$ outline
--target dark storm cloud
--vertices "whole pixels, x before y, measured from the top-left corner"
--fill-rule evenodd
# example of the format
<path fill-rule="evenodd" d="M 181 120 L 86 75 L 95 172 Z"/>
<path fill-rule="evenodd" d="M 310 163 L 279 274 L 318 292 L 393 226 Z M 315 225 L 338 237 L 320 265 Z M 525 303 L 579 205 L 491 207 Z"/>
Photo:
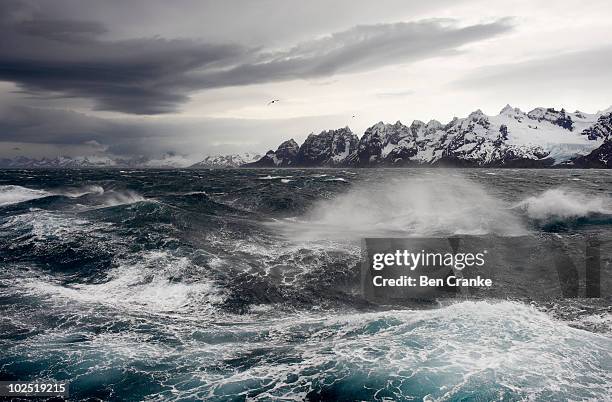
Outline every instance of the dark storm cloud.
<path fill-rule="evenodd" d="M 512 28 L 506 20 L 461 27 L 448 20 L 425 20 L 416 22 L 359 26 L 318 39 L 302 43 L 286 51 L 268 52 L 235 44 L 216 44 L 186 39 L 143 38 L 127 40 L 111 40 L 107 38 L 107 27 L 98 22 L 63 19 L 49 19 L 9 1 L 2 8 L 3 16 L 0 20 L 0 80 L 16 83 L 24 92 L 34 95 L 84 98 L 94 101 L 94 109 L 139 114 L 157 114 L 175 111 L 188 100 L 192 92 L 204 89 L 297 79 L 329 76 L 338 73 L 361 71 L 456 52 L 461 45 L 489 38 Z"/>
<path fill-rule="evenodd" d="M 246 150 L 262 152 L 278 146 L 279 139 L 288 136 L 300 141 L 309 133 L 303 127 L 309 127 L 316 132 L 331 127 L 338 127 L 347 122 L 343 116 L 316 116 L 274 120 L 248 119 L 178 118 L 166 117 L 162 119 L 145 117 L 134 117 L 119 119 L 101 118 L 82 113 L 66 110 L 20 106 L 0 106 L 0 159 L 6 152 L 8 143 L 12 149 L 16 144 L 27 155 L 31 150 L 43 146 L 53 146 L 54 152 L 51 156 L 59 155 L 75 146 L 86 146 L 87 150 L 83 155 L 99 153 L 121 156 L 135 156 L 159 157 L 165 154 L 190 155 L 204 155 L 212 153 L 240 152 Z M 208 141 L 201 141 L 204 132 Z M 245 131 L 251 135 L 245 136 Z"/>
<path fill-rule="evenodd" d="M 99 118 L 83 114 L 75 111 L 17 106 L 0 107 L 0 141 L 31 143 L 43 143 L 59 145 L 80 144 L 94 141 L 99 144 L 107 144 L 125 140 L 129 141 L 144 135 L 148 136 L 155 135 L 155 131 L 148 130 L 139 124 Z"/>
<path fill-rule="evenodd" d="M 458 27 L 448 20 L 426 20 L 414 22 L 363 26 L 357 26 L 346 31 L 336 33 L 324 38 L 303 43 L 287 51 L 260 55 L 260 60 L 255 63 L 246 63 L 222 71 L 206 72 L 195 76 L 194 81 L 201 87 L 217 87 L 249 84 L 292 79 L 321 77 L 341 73 L 364 71 L 388 65 L 400 64 L 438 56 L 456 53 L 459 47 L 468 43 L 486 39 L 512 29 L 508 20 L 504 19 L 492 23 Z"/>
<path fill-rule="evenodd" d="M 70 42 L 71 41 L 90 40 L 101 34 L 107 33 L 107 29 L 100 22 L 86 21 L 56 20 L 40 20 L 19 22 L 15 27 L 18 32 L 26 35 L 42 37 L 53 40 Z"/>

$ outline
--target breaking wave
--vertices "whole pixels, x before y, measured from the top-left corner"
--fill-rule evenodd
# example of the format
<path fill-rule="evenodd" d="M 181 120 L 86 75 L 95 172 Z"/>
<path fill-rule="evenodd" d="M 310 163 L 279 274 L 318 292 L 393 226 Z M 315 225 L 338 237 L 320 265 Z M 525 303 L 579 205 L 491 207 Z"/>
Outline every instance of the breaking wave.
<path fill-rule="evenodd" d="M 26 283 L 32 292 L 84 303 L 104 304 L 110 307 L 142 310 L 144 308 L 150 312 L 171 312 L 181 309 L 183 313 L 196 306 L 200 312 L 205 307 L 210 307 L 212 302 L 218 302 L 222 300 L 212 283 L 201 278 L 202 272 L 194 272 L 199 268 L 186 257 L 176 257 L 165 251 L 155 251 L 142 253 L 136 261 L 124 261 L 114 268 L 110 270 L 102 282 L 94 283 L 78 283 L 67 286 L 56 284 L 51 281 L 31 281 Z"/>
<path fill-rule="evenodd" d="M 68 199 L 78 199 L 82 202 L 91 206 L 102 207 L 109 207 L 145 201 L 146 199 L 136 192 L 131 190 L 110 190 L 106 191 L 102 186 L 96 185 L 87 185 L 79 187 L 68 187 L 44 190 L 40 189 L 34 189 L 16 185 L 2 185 L 0 188 L 0 206 L 4 206 L 22 203 L 28 201 L 43 199 L 50 197 L 65 197 Z"/>
<path fill-rule="evenodd" d="M 561 188 L 547 190 L 536 196 L 529 197 L 517 204 L 517 207 L 525 212 L 528 217 L 537 221 L 547 222 L 569 220 L 607 215 L 612 215 L 612 204 L 610 199 L 602 195 L 594 196 L 575 192 Z"/>
<path fill-rule="evenodd" d="M 80 187 L 70 187 L 54 192 L 57 194 L 64 195 L 73 198 L 77 198 L 87 194 L 103 194 L 105 191 L 103 187 L 98 185 L 88 185 Z"/>
<path fill-rule="evenodd" d="M 52 193 L 42 190 L 32 189 L 16 185 L 2 185 L 0 188 L 0 206 L 1 206 L 19 203 L 30 200 L 49 196 Z"/>
<path fill-rule="evenodd" d="M 380 182 L 358 183 L 347 192 L 330 199 L 318 201 L 304 217 L 282 220 L 270 224 L 299 239 L 357 239 L 365 237 L 418 236 L 460 234 L 485 234 L 518 235 L 526 233 L 520 221 L 510 210 L 505 203 L 489 195 L 483 187 L 459 176 L 436 175 L 425 179 L 420 177 L 391 179 Z"/>

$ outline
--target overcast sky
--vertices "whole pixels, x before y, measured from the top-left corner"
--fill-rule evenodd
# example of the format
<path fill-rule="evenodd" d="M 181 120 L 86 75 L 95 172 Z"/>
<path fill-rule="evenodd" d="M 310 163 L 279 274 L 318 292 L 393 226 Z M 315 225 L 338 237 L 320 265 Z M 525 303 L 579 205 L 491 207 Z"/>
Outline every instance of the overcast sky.
<path fill-rule="evenodd" d="M 595 112 L 612 105 L 612 4 L 609 0 L 540 2 L 531 0 L 494 2 L 484 0 L 462 1 L 261 0 L 257 1 L 65 0 L 2 0 L 0 10 L 0 157 L 78 155 L 142 155 L 157 157 L 170 153 L 194 162 L 209 154 L 251 151 L 263 152 L 292 137 L 301 142 L 309 133 L 348 125 L 358 136 L 373 123 L 435 119 L 445 122 L 456 116 L 462 117 L 479 108 L 488 114 L 497 114 L 506 103 L 528 110 L 540 106 Z"/>

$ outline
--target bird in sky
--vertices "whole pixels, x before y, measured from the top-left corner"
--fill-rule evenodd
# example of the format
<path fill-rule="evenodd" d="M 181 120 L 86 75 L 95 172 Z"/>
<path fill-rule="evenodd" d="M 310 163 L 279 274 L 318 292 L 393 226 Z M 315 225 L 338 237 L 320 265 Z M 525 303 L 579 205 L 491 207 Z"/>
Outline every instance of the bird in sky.
<path fill-rule="evenodd" d="M 279 99 L 273 99 L 275 100 L 271 100 L 270 103 L 269 101 L 267 105 L 270 105 L 276 103 L 280 101 Z"/>

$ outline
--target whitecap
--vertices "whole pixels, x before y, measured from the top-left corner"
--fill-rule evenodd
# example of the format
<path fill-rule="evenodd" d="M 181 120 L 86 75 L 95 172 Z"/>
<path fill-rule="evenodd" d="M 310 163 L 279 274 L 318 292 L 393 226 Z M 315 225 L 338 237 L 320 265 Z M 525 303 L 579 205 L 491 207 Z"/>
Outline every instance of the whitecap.
<path fill-rule="evenodd" d="M 266 175 L 268 176 L 259 177 L 258 180 L 273 180 L 285 178 L 285 176 L 276 176 Z M 288 176 L 286 177 L 290 177 L 292 176 Z"/>
<path fill-rule="evenodd" d="M 516 205 L 516 208 L 523 209 L 530 218 L 538 220 L 544 220 L 565 219 L 585 217 L 595 214 L 612 214 L 612 204 L 610 198 L 603 195 L 596 196 L 584 194 L 561 188 L 547 190 L 536 196 L 528 197 Z"/>
<path fill-rule="evenodd" d="M 0 206 L 15 204 L 30 200 L 35 199 L 46 197 L 52 195 L 52 193 L 43 190 L 26 188 L 18 185 L 0 185 Z"/>

